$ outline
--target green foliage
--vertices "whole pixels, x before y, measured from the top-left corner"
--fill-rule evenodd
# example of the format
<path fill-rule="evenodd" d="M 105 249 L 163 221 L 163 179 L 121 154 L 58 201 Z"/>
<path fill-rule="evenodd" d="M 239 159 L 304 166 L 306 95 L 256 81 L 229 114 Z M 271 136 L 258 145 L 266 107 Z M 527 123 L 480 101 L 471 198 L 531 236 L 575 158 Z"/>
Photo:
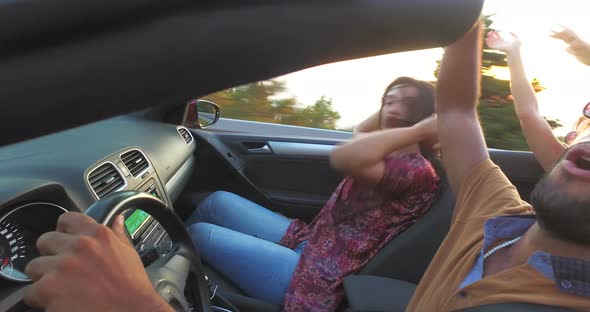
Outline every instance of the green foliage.
<path fill-rule="evenodd" d="M 510 82 L 506 80 L 496 79 L 495 77 L 482 74 L 481 81 L 481 99 L 494 100 L 501 101 L 507 101 L 512 104 L 513 102 L 508 99 L 511 94 L 510 86 Z"/>
<path fill-rule="evenodd" d="M 478 112 L 487 145 L 491 148 L 514 150 L 529 150 L 517 116 L 511 94 L 510 85 L 510 81 L 506 80 L 498 79 L 490 73 L 493 67 L 507 67 L 508 65 L 504 54 L 494 50 L 490 50 L 484 47 L 482 63 L 481 90 L 481 95 L 478 107 Z M 484 39 L 491 30 L 490 25 L 492 24 L 491 15 L 484 18 Z M 545 89 L 537 79 L 533 79 L 532 85 L 536 93 Z M 556 128 L 561 126 L 558 120 L 546 119 L 551 128 Z M 435 71 L 435 76 L 437 75 L 440 65 L 439 61 L 439 65 Z"/>
<path fill-rule="evenodd" d="M 331 99 L 326 99 L 323 95 L 315 104 L 304 109 L 301 114 L 305 125 L 311 127 L 315 128 L 330 129 L 336 129 L 336 123 L 340 118 L 340 114 L 332 110 L 332 103 Z"/>
<path fill-rule="evenodd" d="M 482 68 L 487 69 L 491 68 L 492 66 L 507 67 L 508 65 L 505 55 L 505 54 L 498 52 L 499 51 L 485 49 L 483 52 L 482 63 Z"/>
<path fill-rule="evenodd" d="M 222 117 L 236 119 L 292 125 L 326 129 L 336 129 L 336 124 L 340 117 L 338 113 L 333 110 L 331 99 L 324 98 L 323 96 L 312 105 L 303 108 L 294 97 L 275 99 L 287 89 L 284 83 L 276 80 L 268 80 L 249 84 L 221 91 L 203 98 L 217 103 L 222 108 Z"/>
<path fill-rule="evenodd" d="M 516 116 L 514 105 L 512 103 L 491 99 L 490 100 L 482 99 L 478 108 L 479 116 L 486 140 L 487 145 L 492 148 L 512 150 L 528 150 L 528 146 L 522 131 L 519 120 Z"/>

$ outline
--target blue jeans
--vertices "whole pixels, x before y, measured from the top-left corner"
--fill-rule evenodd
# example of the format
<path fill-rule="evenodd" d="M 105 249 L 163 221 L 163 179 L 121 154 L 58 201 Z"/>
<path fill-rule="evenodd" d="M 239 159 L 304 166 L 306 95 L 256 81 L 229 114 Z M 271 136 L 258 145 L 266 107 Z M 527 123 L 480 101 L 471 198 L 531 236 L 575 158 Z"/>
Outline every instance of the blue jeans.
<path fill-rule="evenodd" d="M 290 220 L 242 197 L 229 192 L 217 191 L 206 198 L 185 222 L 187 226 L 195 247 L 205 262 L 228 278 L 248 295 L 271 303 L 282 304 L 284 300 L 285 294 L 305 243 L 300 244 L 294 251 L 278 244 L 290 224 Z"/>

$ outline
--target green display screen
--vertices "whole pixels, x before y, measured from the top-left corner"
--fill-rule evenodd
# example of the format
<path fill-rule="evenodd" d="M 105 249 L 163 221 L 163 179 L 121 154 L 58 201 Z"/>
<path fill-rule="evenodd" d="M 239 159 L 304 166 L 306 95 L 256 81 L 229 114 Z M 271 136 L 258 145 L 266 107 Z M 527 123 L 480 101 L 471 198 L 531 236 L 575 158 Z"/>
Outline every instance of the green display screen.
<path fill-rule="evenodd" d="M 125 225 L 128 232 L 132 235 L 136 232 L 143 223 L 144 221 L 150 217 L 150 215 L 142 210 L 137 209 L 132 213 L 128 216 L 126 217 L 125 221 Z"/>

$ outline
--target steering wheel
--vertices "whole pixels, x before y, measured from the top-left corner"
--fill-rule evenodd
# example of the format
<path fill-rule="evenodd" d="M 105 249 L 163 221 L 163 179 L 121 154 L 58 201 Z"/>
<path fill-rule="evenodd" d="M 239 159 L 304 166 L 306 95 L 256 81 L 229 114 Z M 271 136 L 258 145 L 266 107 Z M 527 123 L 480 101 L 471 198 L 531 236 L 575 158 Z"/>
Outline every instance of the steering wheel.
<path fill-rule="evenodd" d="M 172 210 L 167 207 L 165 203 L 151 195 L 136 191 L 123 191 L 110 194 L 94 203 L 85 213 L 101 224 L 110 227 L 118 215 L 131 208 L 138 208 L 149 214 L 162 226 L 169 236 L 173 246 L 172 251 L 164 257 L 157 260 L 145 268 L 147 274 L 157 292 L 177 311 L 187 312 L 191 311 L 210 312 L 211 308 L 208 286 L 199 255 L 193 246 L 192 241 L 183 223 Z M 190 282 L 189 292 L 185 295 L 185 287 Z M 192 307 L 190 306 L 186 296 L 190 296 Z"/>

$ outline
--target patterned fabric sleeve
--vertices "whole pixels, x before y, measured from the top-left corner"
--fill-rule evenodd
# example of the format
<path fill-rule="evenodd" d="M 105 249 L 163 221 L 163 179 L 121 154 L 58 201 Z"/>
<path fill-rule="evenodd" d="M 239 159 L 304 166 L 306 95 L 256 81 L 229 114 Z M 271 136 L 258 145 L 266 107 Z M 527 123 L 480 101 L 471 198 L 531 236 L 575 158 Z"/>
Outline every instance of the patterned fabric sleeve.
<path fill-rule="evenodd" d="M 282 238 L 279 243 L 281 245 L 291 249 L 295 248 L 298 244 L 307 239 L 309 233 L 309 229 L 305 223 L 302 220 L 296 219 L 292 221 L 287 230 Z"/>
<path fill-rule="evenodd" d="M 397 156 L 391 156 L 386 159 L 386 165 L 384 175 L 377 187 L 378 192 L 393 194 L 406 194 L 422 192 L 430 192 L 436 189 L 438 185 L 439 179 L 431 163 L 419 153 L 413 153 Z"/>

